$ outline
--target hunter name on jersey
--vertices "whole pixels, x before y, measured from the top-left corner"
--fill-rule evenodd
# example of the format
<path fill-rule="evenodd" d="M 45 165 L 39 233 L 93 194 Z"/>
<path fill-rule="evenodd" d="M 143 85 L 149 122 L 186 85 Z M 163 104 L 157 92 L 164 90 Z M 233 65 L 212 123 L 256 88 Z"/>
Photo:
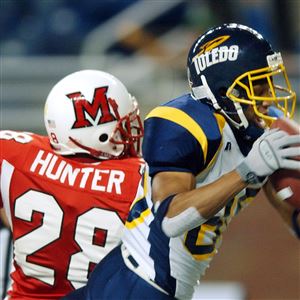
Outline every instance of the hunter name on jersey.
<path fill-rule="evenodd" d="M 52 153 L 39 150 L 33 162 L 30 167 L 30 171 L 41 176 L 47 177 L 48 179 L 55 180 L 73 187 L 78 187 L 82 189 L 90 189 L 94 191 L 101 191 L 110 193 L 114 192 L 117 194 L 122 194 L 122 184 L 125 179 L 125 173 L 120 170 L 96 169 L 92 167 L 76 168 L 58 156 Z"/>

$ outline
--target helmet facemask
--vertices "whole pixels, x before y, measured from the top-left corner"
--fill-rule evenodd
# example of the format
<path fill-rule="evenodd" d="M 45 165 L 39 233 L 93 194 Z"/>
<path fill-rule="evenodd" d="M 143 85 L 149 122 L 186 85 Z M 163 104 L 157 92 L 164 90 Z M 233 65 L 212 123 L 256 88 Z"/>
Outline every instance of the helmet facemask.
<path fill-rule="evenodd" d="M 268 103 L 268 106 L 278 109 L 282 114 L 282 116 L 292 118 L 295 110 L 296 102 L 296 94 L 292 89 L 284 66 L 282 60 L 280 53 L 275 53 L 275 54 L 267 56 L 269 66 L 267 67 L 247 72 L 238 77 L 228 89 L 225 95 L 238 106 L 246 106 L 251 105 L 256 115 L 260 118 L 269 126 L 277 118 L 261 112 L 258 108 L 264 103 Z M 263 84 L 261 83 L 267 84 L 269 91 L 269 95 L 261 95 L 256 93 L 255 86 Z"/>
<path fill-rule="evenodd" d="M 132 96 L 133 109 L 130 113 L 121 118 L 118 112 L 117 104 L 113 99 L 109 99 L 110 104 L 112 107 L 115 115 L 117 119 L 117 124 L 113 133 L 109 140 L 112 143 L 116 145 L 124 145 L 124 149 L 122 157 L 127 155 L 135 157 L 139 155 L 140 151 L 141 138 L 142 138 L 144 133 L 143 126 L 141 119 L 139 115 L 139 110 L 138 105 L 136 99 Z"/>

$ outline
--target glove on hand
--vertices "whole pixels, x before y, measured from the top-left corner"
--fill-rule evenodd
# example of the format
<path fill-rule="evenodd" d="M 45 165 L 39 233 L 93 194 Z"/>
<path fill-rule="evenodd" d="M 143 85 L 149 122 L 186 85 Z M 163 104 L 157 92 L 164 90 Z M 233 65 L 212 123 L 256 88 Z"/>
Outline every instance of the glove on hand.
<path fill-rule="evenodd" d="M 265 132 L 262 136 L 257 139 L 248 155 L 241 164 L 237 167 L 237 171 L 241 176 L 245 182 L 252 184 L 262 184 L 258 177 L 263 177 L 268 176 L 280 168 L 285 169 L 300 169 L 300 161 L 295 160 L 295 157 L 300 155 L 300 146 L 295 146 L 295 144 L 300 144 L 300 135 L 290 135 L 283 131 L 276 128 Z"/>

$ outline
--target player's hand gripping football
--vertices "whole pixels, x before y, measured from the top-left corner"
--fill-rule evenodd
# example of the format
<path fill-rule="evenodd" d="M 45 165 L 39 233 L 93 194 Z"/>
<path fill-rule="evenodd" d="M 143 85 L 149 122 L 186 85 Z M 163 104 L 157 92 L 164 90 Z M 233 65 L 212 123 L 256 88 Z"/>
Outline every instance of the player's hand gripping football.
<path fill-rule="evenodd" d="M 279 169 L 300 169 L 300 161 L 293 159 L 300 155 L 300 146 L 295 144 L 300 144 L 300 135 L 290 135 L 283 131 L 278 129 L 272 129 L 265 132 L 261 137 L 257 139 L 248 155 L 238 167 L 237 170 L 240 174 L 243 180 L 251 184 L 258 184 L 262 181 L 258 178 L 271 175 L 274 172 Z"/>

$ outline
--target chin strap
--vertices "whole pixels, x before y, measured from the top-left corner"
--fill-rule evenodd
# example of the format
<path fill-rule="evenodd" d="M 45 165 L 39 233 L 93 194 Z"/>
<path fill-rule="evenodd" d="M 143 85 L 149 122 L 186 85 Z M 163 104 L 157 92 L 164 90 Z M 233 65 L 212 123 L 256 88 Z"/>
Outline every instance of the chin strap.
<path fill-rule="evenodd" d="M 202 83 L 203 84 L 195 87 L 191 87 L 193 98 L 196 98 L 196 100 L 206 99 L 206 98 L 210 100 L 211 101 L 211 105 L 217 110 L 221 110 L 221 108 L 218 103 L 208 84 L 207 83 L 206 77 L 203 75 L 200 76 Z"/>
<path fill-rule="evenodd" d="M 92 156 L 99 158 L 100 156 L 103 159 L 118 159 L 123 155 L 115 156 L 111 154 L 109 154 L 105 152 L 99 151 L 97 150 L 81 144 L 77 141 L 71 137 L 68 138 L 78 147 L 86 151 Z"/>

